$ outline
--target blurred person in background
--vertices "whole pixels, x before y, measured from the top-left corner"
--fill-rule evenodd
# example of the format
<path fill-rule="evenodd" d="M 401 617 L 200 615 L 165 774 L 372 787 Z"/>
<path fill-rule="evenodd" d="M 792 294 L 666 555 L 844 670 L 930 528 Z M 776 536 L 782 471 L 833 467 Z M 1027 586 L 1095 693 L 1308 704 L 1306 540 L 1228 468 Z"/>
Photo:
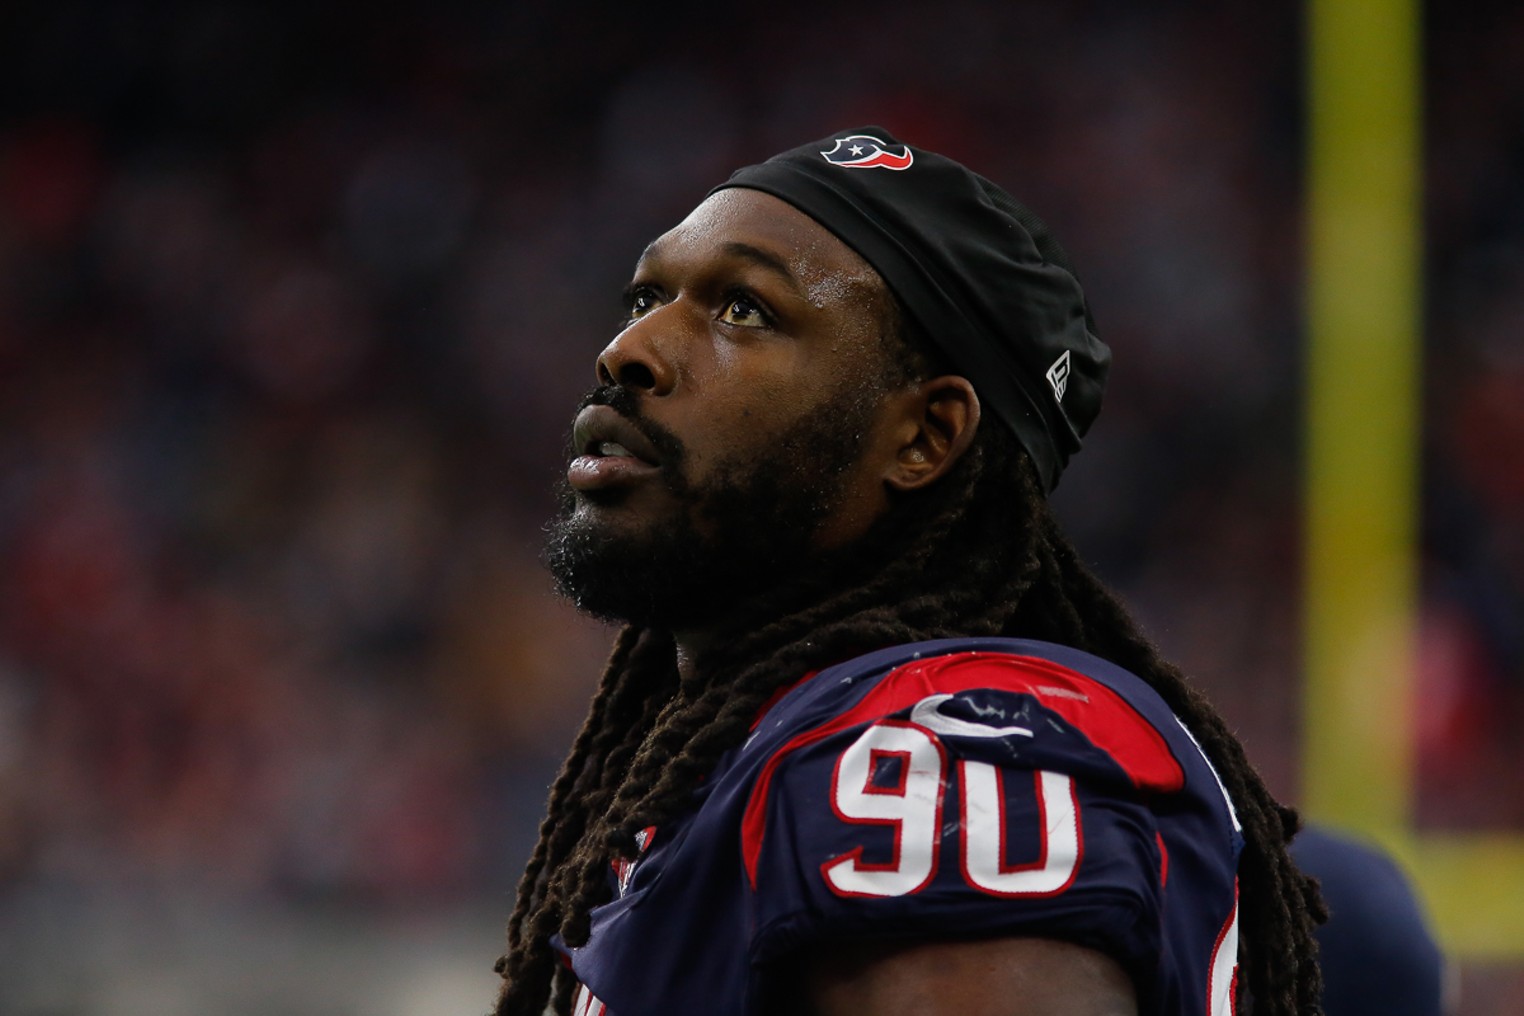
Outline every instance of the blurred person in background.
<path fill-rule="evenodd" d="M 1326 1016 L 1437 1016 L 1454 1008 L 1454 991 L 1447 991 L 1445 963 L 1410 883 L 1393 859 L 1372 845 L 1312 823 L 1297 836 L 1291 853 L 1302 869 L 1317 879 L 1330 916 L 1317 932 Z"/>
<path fill-rule="evenodd" d="M 1296 816 L 1273 799 L 1218 714 L 1144 638 L 1120 604 L 1082 565 L 1044 500 L 1098 411 L 1109 360 L 1068 259 L 1036 218 L 988 180 L 874 127 L 836 134 L 739 171 L 642 255 L 627 293 L 627 321 L 597 360 L 597 385 L 575 418 L 567 490 L 546 554 L 562 588 L 585 612 L 625 622 L 586 721 L 557 780 L 509 925 L 498 1016 L 617 1013 L 1231 1013 L 1245 987 L 1262 1014 L 1318 1013 L 1320 988 L 1312 932 L 1323 905 L 1286 853 Z"/>

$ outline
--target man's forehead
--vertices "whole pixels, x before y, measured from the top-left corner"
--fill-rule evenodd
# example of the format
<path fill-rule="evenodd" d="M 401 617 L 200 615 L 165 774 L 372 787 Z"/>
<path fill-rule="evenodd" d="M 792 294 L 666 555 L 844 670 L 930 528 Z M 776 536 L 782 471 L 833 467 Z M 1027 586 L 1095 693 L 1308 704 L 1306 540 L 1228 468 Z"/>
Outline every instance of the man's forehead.
<path fill-rule="evenodd" d="M 694 209 L 684 220 L 646 246 L 638 262 L 643 266 L 690 258 L 710 259 L 746 257 L 749 252 L 782 268 L 808 291 L 819 289 L 821 299 L 865 288 L 882 293 L 884 284 L 874 269 L 860 256 L 827 229 L 782 200 L 758 191 L 735 188 L 716 192 Z"/>

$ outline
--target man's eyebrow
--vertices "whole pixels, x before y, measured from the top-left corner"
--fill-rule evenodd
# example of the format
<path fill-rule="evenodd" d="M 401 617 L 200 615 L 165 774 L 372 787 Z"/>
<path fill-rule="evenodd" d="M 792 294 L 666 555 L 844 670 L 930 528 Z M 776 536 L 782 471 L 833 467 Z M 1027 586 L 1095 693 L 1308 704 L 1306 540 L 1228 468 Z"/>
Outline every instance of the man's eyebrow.
<path fill-rule="evenodd" d="M 770 252 L 743 242 L 733 241 L 724 244 L 722 248 L 726 254 L 749 261 L 767 270 L 777 276 L 802 298 L 806 296 L 798 279 L 786 262 Z"/>

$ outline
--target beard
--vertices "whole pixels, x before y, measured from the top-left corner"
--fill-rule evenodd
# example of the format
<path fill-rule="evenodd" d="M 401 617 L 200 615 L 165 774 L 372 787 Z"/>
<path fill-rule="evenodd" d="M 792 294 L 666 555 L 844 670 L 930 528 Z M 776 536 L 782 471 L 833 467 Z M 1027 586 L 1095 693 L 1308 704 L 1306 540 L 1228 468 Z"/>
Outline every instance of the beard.
<path fill-rule="evenodd" d="M 810 409 L 757 452 L 738 452 L 717 462 L 710 478 L 695 484 L 686 473 L 686 450 L 677 436 L 638 415 L 638 399 L 626 389 L 608 385 L 592 391 L 581 404 L 609 404 L 637 427 L 658 450 L 662 466 L 660 477 L 675 508 L 664 517 L 648 519 L 639 530 L 603 523 L 562 478 L 558 494 L 559 512 L 548 526 L 544 558 L 560 592 L 585 613 L 607 620 L 672 631 L 708 627 L 823 564 L 811 550 L 820 525 L 843 503 L 846 473 L 856 462 L 867 435 L 874 403 L 868 393 L 859 389 Z"/>

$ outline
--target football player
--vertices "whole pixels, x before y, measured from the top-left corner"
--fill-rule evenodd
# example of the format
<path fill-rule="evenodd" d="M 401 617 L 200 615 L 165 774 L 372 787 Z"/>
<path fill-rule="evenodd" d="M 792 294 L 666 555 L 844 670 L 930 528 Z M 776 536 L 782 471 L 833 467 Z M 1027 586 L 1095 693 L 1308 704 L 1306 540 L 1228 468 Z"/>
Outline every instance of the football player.
<path fill-rule="evenodd" d="M 1223 722 L 1081 563 L 1044 500 L 1098 412 L 1109 360 L 1072 267 L 1041 222 L 994 184 L 953 161 L 869 127 L 843 132 L 738 171 L 640 256 L 627 291 L 625 321 L 596 361 L 596 386 L 576 415 L 564 503 L 546 552 L 562 590 L 587 612 L 624 622 L 599 689 L 558 779 L 510 921 L 497 1014 L 663 1014 L 1179 1014 L 1227 1016 L 1246 985 L 1261 1016 L 1317 1013 L 1319 985 L 1312 934 L 1322 904 L 1286 853 L 1297 819 L 1271 797 Z"/>

